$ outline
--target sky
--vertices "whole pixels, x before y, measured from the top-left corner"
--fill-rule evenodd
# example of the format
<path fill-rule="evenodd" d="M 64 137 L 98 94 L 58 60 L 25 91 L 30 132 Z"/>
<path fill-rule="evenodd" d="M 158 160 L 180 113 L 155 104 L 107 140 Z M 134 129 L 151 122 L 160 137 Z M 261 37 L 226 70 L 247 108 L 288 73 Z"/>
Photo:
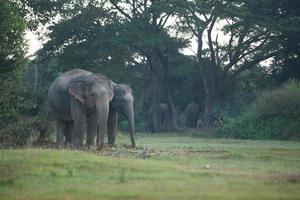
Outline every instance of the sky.
<path fill-rule="evenodd" d="M 42 48 L 42 43 L 38 38 L 38 37 L 34 32 L 30 31 L 26 31 L 25 36 L 25 38 L 28 42 L 29 47 L 28 51 L 27 56 L 32 56 L 35 52 L 41 48 Z"/>

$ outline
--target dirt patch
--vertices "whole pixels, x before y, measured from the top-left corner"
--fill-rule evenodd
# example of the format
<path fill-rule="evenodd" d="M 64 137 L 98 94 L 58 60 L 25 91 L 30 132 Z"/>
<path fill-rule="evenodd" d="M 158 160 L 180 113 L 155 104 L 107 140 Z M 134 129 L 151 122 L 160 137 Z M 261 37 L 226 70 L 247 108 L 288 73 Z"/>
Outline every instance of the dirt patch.
<path fill-rule="evenodd" d="M 125 157 L 132 156 L 136 158 L 147 159 L 153 157 L 158 157 L 179 156 L 209 156 L 214 155 L 219 156 L 228 153 L 227 151 L 221 150 L 212 149 L 198 150 L 193 150 L 189 149 L 189 150 L 184 149 L 180 150 L 176 149 L 177 150 L 156 149 L 154 148 L 142 147 L 132 148 L 131 146 L 127 145 L 119 145 L 121 146 L 111 147 L 107 147 L 103 149 L 100 151 L 91 151 L 94 153 L 99 154 L 97 155 L 116 157 Z"/>
<path fill-rule="evenodd" d="M 87 150 L 90 152 L 97 154 L 97 155 L 115 157 L 129 157 L 131 156 L 137 158 L 143 159 L 147 159 L 152 157 L 165 156 L 170 156 L 175 155 L 175 153 L 171 151 L 169 151 L 158 149 L 151 148 L 141 147 L 132 148 L 131 146 L 127 145 L 119 145 L 121 146 L 111 147 L 107 147 L 101 150 L 102 151 L 96 150 L 91 150 L 93 151 Z"/>

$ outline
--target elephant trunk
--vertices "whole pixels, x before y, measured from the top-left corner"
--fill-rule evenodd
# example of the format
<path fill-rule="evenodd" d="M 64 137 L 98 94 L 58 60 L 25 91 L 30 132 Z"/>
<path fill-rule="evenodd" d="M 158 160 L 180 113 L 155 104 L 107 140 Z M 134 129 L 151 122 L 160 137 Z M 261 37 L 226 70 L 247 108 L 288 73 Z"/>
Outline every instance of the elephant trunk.
<path fill-rule="evenodd" d="M 124 111 L 125 116 L 128 121 L 128 124 L 130 136 L 131 142 L 133 147 L 135 147 L 136 143 L 135 145 L 135 135 L 134 120 L 134 112 L 132 104 L 131 106 L 128 107 L 130 108 L 125 109 L 125 113 Z"/>

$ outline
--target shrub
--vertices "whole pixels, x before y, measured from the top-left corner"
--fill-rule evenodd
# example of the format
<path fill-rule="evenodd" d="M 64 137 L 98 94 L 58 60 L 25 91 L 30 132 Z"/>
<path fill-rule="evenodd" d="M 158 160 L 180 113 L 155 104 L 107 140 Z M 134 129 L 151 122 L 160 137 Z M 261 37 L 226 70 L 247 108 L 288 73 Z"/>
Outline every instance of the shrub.
<path fill-rule="evenodd" d="M 300 83 L 295 81 L 290 81 L 283 86 L 277 89 L 268 92 L 264 92 L 259 95 L 258 96 L 255 102 L 256 114 L 257 112 L 258 117 L 266 118 L 277 117 L 282 117 L 291 119 L 300 117 Z"/>
<path fill-rule="evenodd" d="M 39 144 L 47 142 L 49 142 L 50 138 L 49 134 L 51 129 L 49 128 L 53 125 L 48 120 L 37 117 L 29 117 L 27 118 L 23 118 L 19 120 L 14 123 L 9 124 L 7 127 L 0 130 L 0 147 L 18 147 L 30 146 L 33 144 Z"/>
<path fill-rule="evenodd" d="M 300 83 L 295 81 L 290 81 L 283 86 L 277 89 L 270 91 L 266 91 L 258 95 L 256 99 L 240 116 L 233 118 L 225 119 L 224 123 L 217 131 L 217 135 L 224 137 L 247 139 L 300 139 Z"/>

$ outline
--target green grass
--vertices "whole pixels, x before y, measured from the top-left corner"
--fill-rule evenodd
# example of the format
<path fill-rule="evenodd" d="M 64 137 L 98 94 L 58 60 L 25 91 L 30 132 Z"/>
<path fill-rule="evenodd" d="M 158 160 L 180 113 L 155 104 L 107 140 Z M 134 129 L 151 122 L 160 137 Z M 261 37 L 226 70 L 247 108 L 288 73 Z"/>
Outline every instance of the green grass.
<path fill-rule="evenodd" d="M 90 152 L 66 150 L 44 149 L 34 149 L 0 150 L 0 199 L 26 199 L 30 200 L 57 199 L 110 199 L 114 200 L 123 199 L 248 199 L 300 199 L 300 143 L 287 141 L 262 141 L 219 139 L 205 139 L 186 136 L 162 135 L 138 135 L 138 149 L 127 148 L 125 144 L 129 143 L 127 136 L 119 135 L 117 143 L 118 147 L 111 149 L 107 148 L 100 152 Z"/>

